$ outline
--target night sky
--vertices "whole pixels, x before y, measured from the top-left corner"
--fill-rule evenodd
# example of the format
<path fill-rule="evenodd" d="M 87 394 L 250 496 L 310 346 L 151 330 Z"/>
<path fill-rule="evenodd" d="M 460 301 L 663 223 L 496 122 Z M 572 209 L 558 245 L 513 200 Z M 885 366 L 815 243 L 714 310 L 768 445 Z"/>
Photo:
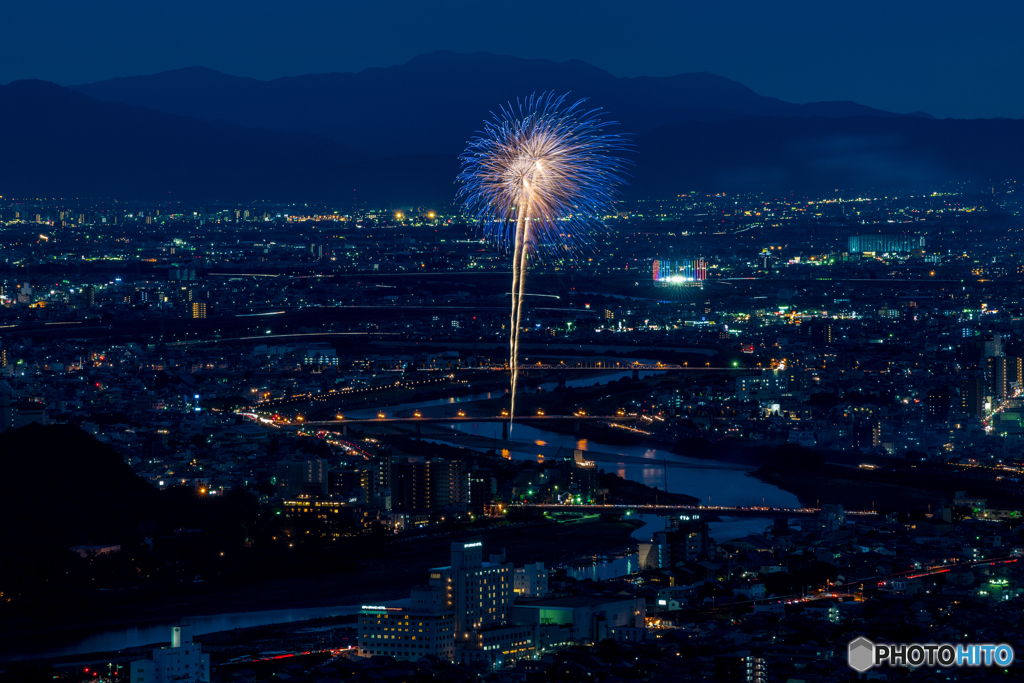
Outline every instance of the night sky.
<path fill-rule="evenodd" d="M 315 72 L 350 71 L 400 64 L 419 54 L 441 49 L 463 52 L 484 51 L 523 57 L 586 61 L 619 76 L 657 76 L 706 70 L 739 81 L 762 94 L 800 103 L 822 100 L 849 100 L 896 112 L 924 111 L 939 117 L 1024 117 L 1024 1 L 903 0 L 719 1 L 655 0 L 637 2 L 530 0 L 511 2 L 423 0 L 352 2 L 333 0 L 178 0 L 158 3 L 135 0 L 41 0 L 37 2 L 6 3 L 0 19 L 0 84 L 23 78 L 45 79 L 69 85 L 198 65 L 233 74 L 264 79 Z"/>

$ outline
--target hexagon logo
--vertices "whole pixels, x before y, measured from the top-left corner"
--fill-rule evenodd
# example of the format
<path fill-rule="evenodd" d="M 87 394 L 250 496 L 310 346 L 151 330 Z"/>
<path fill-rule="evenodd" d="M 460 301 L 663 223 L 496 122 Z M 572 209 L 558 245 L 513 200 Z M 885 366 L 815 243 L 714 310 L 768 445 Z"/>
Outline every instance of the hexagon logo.
<path fill-rule="evenodd" d="M 864 672 L 873 666 L 874 654 L 874 646 L 873 642 L 863 637 L 860 637 L 849 643 L 848 648 L 848 662 L 849 666 L 859 672 Z"/>

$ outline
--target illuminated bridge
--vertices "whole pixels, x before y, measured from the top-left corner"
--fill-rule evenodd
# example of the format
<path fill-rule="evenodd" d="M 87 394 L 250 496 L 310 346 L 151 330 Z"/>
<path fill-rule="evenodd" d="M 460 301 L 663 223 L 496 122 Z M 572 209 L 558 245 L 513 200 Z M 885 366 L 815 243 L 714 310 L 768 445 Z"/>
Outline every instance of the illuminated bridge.
<path fill-rule="evenodd" d="M 619 505 L 581 504 L 577 505 L 553 504 L 522 504 L 516 507 L 555 512 L 619 513 L 623 515 L 640 514 L 652 514 L 664 516 L 674 514 L 698 514 L 737 517 L 815 517 L 821 510 L 817 508 L 796 508 L 757 506 L 744 507 L 728 506 L 684 505 Z M 873 511 L 848 511 L 844 513 L 849 516 L 870 517 L 880 514 Z"/>
<path fill-rule="evenodd" d="M 430 368 L 420 368 L 412 380 L 399 379 L 392 383 L 367 388 L 333 390 L 318 394 L 304 394 L 261 401 L 251 407 L 255 410 L 264 411 L 274 408 L 293 407 L 309 404 L 332 402 L 394 389 L 415 388 L 421 385 L 433 383 L 441 383 L 452 379 L 452 369 Z M 660 363 L 647 364 L 639 363 L 598 361 L 600 362 L 548 363 L 522 364 L 518 366 L 520 372 L 539 371 L 553 371 L 559 373 L 559 385 L 563 386 L 565 381 L 564 372 L 577 371 L 596 371 L 600 372 L 621 371 L 632 371 L 635 375 L 642 371 L 748 371 L 753 369 L 739 366 L 725 367 L 702 365 L 684 365 Z M 462 373 L 477 371 L 489 371 L 508 372 L 508 365 L 499 365 L 462 369 L 455 369 Z M 402 369 L 396 368 L 388 371 L 398 372 Z M 432 373 L 443 373 L 440 378 Z M 418 373 L 429 373 L 424 375 Z"/>
<path fill-rule="evenodd" d="M 418 417 L 414 416 L 398 417 L 390 417 L 346 418 L 334 420 L 313 420 L 281 425 L 282 429 L 317 428 L 322 428 L 326 429 L 342 427 L 346 425 L 373 423 L 387 424 L 394 423 L 437 423 L 480 422 L 508 422 L 510 418 L 506 416 L 472 417 L 464 416 L 432 417 Z M 514 418 L 516 423 L 531 421 L 630 421 L 637 420 L 636 416 L 605 415 L 518 415 Z"/>
<path fill-rule="evenodd" d="M 576 362 L 572 363 L 546 363 L 522 364 L 518 366 L 519 372 L 532 370 L 545 371 L 671 371 L 687 370 L 692 371 L 730 371 L 751 370 L 751 368 L 738 366 L 713 367 L 708 365 L 683 365 L 663 363 L 596 362 Z M 506 365 L 482 366 L 471 369 L 498 371 L 507 371 L 510 367 Z"/>

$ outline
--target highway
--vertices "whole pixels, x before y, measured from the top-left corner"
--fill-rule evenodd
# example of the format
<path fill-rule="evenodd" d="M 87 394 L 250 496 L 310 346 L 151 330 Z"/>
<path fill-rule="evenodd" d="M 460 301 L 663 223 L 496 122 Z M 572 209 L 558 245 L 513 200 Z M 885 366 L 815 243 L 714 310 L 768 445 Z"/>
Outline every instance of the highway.
<path fill-rule="evenodd" d="M 947 564 L 938 565 L 849 580 L 842 584 L 835 584 L 806 593 L 783 595 L 774 595 L 755 600 L 732 601 L 720 606 L 704 607 L 702 611 L 709 612 L 732 612 L 735 608 L 743 606 L 774 604 L 793 604 L 841 598 L 858 600 L 863 597 L 855 591 L 849 591 L 851 587 L 873 584 L 882 588 L 892 580 L 911 579 L 948 572 L 959 567 L 991 566 L 1017 562 L 1019 558 L 1010 556 L 970 561 L 958 561 L 954 560 Z"/>

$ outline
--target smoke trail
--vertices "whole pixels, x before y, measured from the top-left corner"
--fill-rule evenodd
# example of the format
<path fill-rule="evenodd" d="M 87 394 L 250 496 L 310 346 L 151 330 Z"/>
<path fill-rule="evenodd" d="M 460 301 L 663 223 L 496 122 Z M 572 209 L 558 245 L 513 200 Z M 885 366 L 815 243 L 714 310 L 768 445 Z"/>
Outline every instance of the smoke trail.
<path fill-rule="evenodd" d="M 521 322 L 524 292 L 527 267 L 527 260 L 531 238 L 531 218 L 529 214 L 529 198 L 525 210 L 526 217 L 524 222 L 522 243 L 518 254 L 513 253 L 513 261 L 518 263 L 518 267 L 514 266 L 514 272 L 518 270 L 518 292 L 514 286 L 512 293 L 514 313 L 514 320 L 512 334 L 511 363 L 511 394 L 509 435 L 511 436 L 515 411 L 515 401 L 517 394 L 519 370 L 519 337 L 522 326 Z"/>

